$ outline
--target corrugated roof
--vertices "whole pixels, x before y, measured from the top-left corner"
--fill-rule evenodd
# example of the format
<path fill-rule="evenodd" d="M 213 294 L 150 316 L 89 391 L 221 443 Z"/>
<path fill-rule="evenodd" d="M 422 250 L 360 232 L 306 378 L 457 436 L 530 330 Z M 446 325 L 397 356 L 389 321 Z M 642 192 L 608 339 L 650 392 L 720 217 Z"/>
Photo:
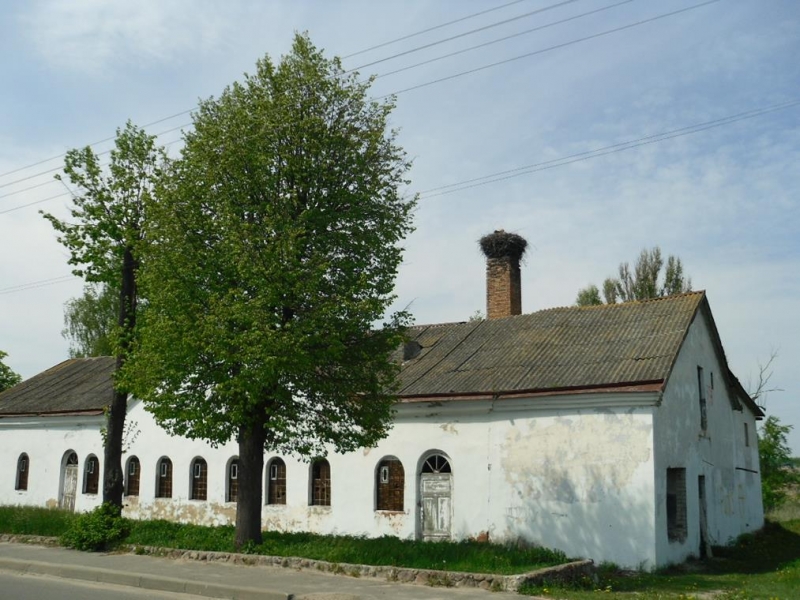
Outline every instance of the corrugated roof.
<path fill-rule="evenodd" d="M 0 416 L 87 413 L 100 413 L 111 401 L 113 390 L 112 376 L 115 368 L 115 360 L 112 356 L 81 359 L 70 359 L 30 378 L 0 394 Z"/>
<path fill-rule="evenodd" d="M 705 297 L 704 292 L 694 292 L 671 297 L 613 305 L 556 308 L 507 318 L 411 328 L 409 338 L 421 345 L 420 354 L 402 364 L 400 394 L 401 398 L 428 397 L 442 395 L 474 395 L 553 390 L 594 388 L 662 382 L 666 379 L 691 322 Z"/>

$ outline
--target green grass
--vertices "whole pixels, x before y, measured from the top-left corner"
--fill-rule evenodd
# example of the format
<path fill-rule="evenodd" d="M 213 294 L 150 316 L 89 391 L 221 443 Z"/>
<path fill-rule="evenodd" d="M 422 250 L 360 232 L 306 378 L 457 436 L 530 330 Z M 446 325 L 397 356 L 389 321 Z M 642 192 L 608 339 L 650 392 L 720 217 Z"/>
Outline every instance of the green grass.
<path fill-rule="evenodd" d="M 0 506 L 0 533 L 30 535 L 50 536 L 57 537 L 64 534 L 77 517 L 76 514 L 56 509 L 52 509 L 33 507 L 7 506 Z"/>
<path fill-rule="evenodd" d="M 600 597 L 611 600 L 681 600 L 712 597 L 716 600 L 793 600 L 800 597 L 800 519 L 779 523 L 770 521 L 761 533 L 744 535 L 732 546 L 714 549 L 714 558 L 703 561 L 692 561 L 653 573 L 635 572 L 623 572 L 610 565 L 599 568 L 599 581 L 586 580 L 570 586 L 548 586 L 525 588 L 524 593 L 571 600 L 581 600 Z"/>
<path fill-rule="evenodd" d="M 308 533 L 263 532 L 263 544 L 246 549 L 249 553 L 277 556 L 291 556 L 340 563 L 395 566 L 401 567 L 501 574 L 514 574 L 568 562 L 564 553 L 531 546 L 492 544 L 472 541 L 427 543 L 390 537 L 368 538 L 345 536 L 325 536 Z M 234 552 L 234 528 L 230 526 L 211 527 L 162 521 L 147 521 L 125 520 L 129 533 L 120 543 L 138 546 L 153 546 L 190 550 Z M 0 532 L 38 535 L 61 536 L 77 516 L 63 511 L 26 507 L 0 507 Z"/>

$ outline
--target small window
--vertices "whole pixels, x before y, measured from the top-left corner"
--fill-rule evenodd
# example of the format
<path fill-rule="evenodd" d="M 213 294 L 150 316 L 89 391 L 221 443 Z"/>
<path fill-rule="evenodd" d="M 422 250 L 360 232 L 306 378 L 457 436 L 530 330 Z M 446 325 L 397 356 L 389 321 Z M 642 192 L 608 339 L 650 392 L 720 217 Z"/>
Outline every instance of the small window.
<path fill-rule="evenodd" d="M 207 500 L 207 464 L 205 460 L 201 458 L 196 458 L 192 464 L 192 478 L 190 495 L 190 499 L 195 500 Z"/>
<path fill-rule="evenodd" d="M 157 498 L 172 498 L 172 464 L 170 458 L 162 458 L 158 464 L 157 471 L 156 494 Z"/>
<path fill-rule="evenodd" d="M 706 394 L 703 368 L 699 366 L 697 368 L 699 401 L 700 409 L 701 429 L 704 433 L 707 429 L 707 415 Z"/>
<path fill-rule="evenodd" d="M 744 422 L 744 437 L 745 447 L 749 447 L 750 445 L 749 436 L 749 432 L 748 423 Z"/>
<path fill-rule="evenodd" d="M 378 466 L 378 478 L 376 484 L 376 510 L 395 511 L 403 511 L 404 507 L 404 470 L 401 462 L 395 458 L 388 458 L 381 461 Z"/>
<path fill-rule="evenodd" d="M 230 461 L 228 468 L 227 487 L 226 502 L 237 502 L 238 498 L 238 481 L 239 459 L 235 458 Z"/>
<path fill-rule="evenodd" d="M 88 494 L 97 494 L 99 485 L 99 462 L 96 456 L 90 455 L 85 463 L 84 482 L 83 493 Z"/>
<path fill-rule="evenodd" d="M 23 453 L 18 457 L 17 474 L 15 485 L 15 490 L 24 491 L 28 489 L 29 458 L 27 454 Z"/>
<path fill-rule="evenodd" d="M 683 468 L 667 468 L 666 497 L 667 527 L 668 538 L 670 542 L 675 541 L 681 542 L 686 539 L 687 531 L 686 483 L 686 470 Z"/>
<path fill-rule="evenodd" d="M 327 460 L 323 459 L 319 459 L 312 463 L 312 476 L 311 505 L 318 506 L 331 506 L 331 477 L 330 466 Z"/>
<path fill-rule="evenodd" d="M 284 461 L 279 458 L 273 458 L 268 465 L 268 470 L 269 476 L 267 484 L 267 504 L 274 505 L 286 505 L 286 467 Z"/>
<path fill-rule="evenodd" d="M 127 476 L 125 484 L 125 492 L 127 496 L 139 496 L 140 480 L 140 465 L 138 457 L 133 456 L 128 461 L 127 470 Z"/>

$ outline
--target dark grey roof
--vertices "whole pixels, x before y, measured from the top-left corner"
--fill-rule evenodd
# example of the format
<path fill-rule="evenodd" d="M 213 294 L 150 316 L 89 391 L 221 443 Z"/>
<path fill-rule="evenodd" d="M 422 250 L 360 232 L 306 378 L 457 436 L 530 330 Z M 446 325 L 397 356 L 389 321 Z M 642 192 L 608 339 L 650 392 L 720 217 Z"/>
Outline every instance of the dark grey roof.
<path fill-rule="evenodd" d="M 113 390 L 112 377 L 116 361 L 112 356 L 81 359 L 70 359 L 30 378 L 0 394 L 0 416 L 90 413 L 100 413 L 111 401 Z"/>
<path fill-rule="evenodd" d="M 667 379 L 682 342 L 698 309 L 705 300 L 705 292 L 695 292 L 660 299 L 612 305 L 558 308 L 498 319 L 410 328 L 409 337 L 422 347 L 416 357 L 404 362 L 401 374 L 400 396 L 404 398 L 586 389 L 661 383 Z"/>

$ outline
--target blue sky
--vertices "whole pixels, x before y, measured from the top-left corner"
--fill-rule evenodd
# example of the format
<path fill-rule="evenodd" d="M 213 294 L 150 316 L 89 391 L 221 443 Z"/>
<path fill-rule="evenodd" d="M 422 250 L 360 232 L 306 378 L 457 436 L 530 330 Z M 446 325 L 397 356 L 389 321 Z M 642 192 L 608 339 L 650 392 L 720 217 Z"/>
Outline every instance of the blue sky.
<path fill-rule="evenodd" d="M 397 286 L 398 306 L 410 305 L 418 323 L 463 320 L 484 307 L 484 263 L 475 241 L 485 233 L 501 227 L 522 234 L 532 244 L 523 269 L 523 311 L 573 304 L 578 289 L 615 273 L 619 261 L 633 261 L 642 248 L 659 244 L 664 253 L 680 255 L 696 289 L 706 289 L 731 368 L 746 386 L 754 384 L 760 364 L 777 351 L 772 387 L 783 389 L 766 398 L 767 409 L 788 424 L 800 425 L 800 241 L 800 105 L 788 104 L 800 99 L 800 6 L 793 0 L 739 0 L 654 2 L 650 0 L 521 0 L 517 3 L 441 0 L 396 2 L 350 1 L 329 2 L 32 0 L 0 4 L 0 80 L 5 90 L 0 97 L 0 346 L 10 354 L 6 362 L 26 378 L 65 359 L 68 345 L 61 336 L 64 301 L 80 293 L 81 281 L 71 278 L 66 254 L 38 209 L 65 216 L 69 201 L 62 184 L 50 181 L 62 158 L 7 173 L 112 135 L 128 118 L 141 126 L 184 111 L 238 79 L 266 52 L 276 58 L 288 50 L 294 31 L 307 31 L 318 46 L 341 57 L 481 11 L 497 10 L 344 59 L 348 70 L 479 28 L 484 30 L 358 69 L 363 74 L 383 74 L 464 49 L 460 54 L 376 79 L 373 89 L 376 97 L 448 77 L 442 82 L 399 93 L 392 119 L 413 162 L 411 191 L 423 192 Z M 437 195 L 434 188 L 648 137 L 653 143 L 566 164 Z M 715 121 L 719 126 L 665 140 L 657 134 Z M 191 118 L 186 113 L 147 128 L 156 134 L 185 125 Z M 158 138 L 175 154 L 181 134 L 175 130 Z M 530 55 L 459 77 L 450 76 L 523 55 Z M 800 454 L 800 429 L 789 438 L 796 454 Z M 748 118 L 724 119 L 768 108 L 776 109 Z"/>

